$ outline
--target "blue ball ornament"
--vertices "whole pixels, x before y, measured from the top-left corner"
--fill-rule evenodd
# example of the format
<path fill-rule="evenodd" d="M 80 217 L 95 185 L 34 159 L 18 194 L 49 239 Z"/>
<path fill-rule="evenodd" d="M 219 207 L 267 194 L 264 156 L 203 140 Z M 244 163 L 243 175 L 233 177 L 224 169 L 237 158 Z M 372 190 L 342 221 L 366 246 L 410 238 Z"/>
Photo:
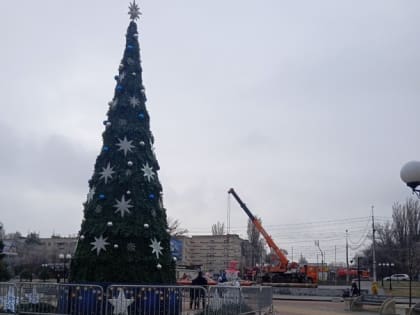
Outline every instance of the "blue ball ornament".
<path fill-rule="evenodd" d="M 150 197 L 148 198 L 153 200 L 155 197 L 155 195 L 154 194 L 150 194 L 149 196 Z"/>
<path fill-rule="evenodd" d="M 109 149 L 109 147 L 108 146 L 104 146 L 103 149 L 103 151 L 108 151 Z"/>
<path fill-rule="evenodd" d="M 121 85 L 117 85 L 116 89 L 119 91 L 122 91 L 123 90 L 123 86 Z"/>
<path fill-rule="evenodd" d="M 133 49 L 133 46 L 132 45 L 128 45 L 127 48 L 129 49 Z"/>
<path fill-rule="evenodd" d="M 143 113 L 139 113 L 138 116 L 139 119 L 144 119 L 144 117 L 145 117 Z"/>
<path fill-rule="evenodd" d="M 100 194 L 99 197 L 99 199 L 103 200 L 104 198 L 105 200 L 105 195 L 104 194 Z"/>

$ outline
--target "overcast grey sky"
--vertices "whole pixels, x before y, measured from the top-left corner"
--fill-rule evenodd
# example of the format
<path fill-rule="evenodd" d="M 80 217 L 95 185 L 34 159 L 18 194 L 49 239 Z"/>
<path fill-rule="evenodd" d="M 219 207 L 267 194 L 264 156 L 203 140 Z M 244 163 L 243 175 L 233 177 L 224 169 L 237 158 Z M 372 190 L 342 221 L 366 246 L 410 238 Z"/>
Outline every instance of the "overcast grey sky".
<path fill-rule="evenodd" d="M 400 168 L 407 160 L 420 159 L 419 133 L 420 73 L 420 1 L 345 1 L 217 0 L 207 1 L 177 0 L 169 1 L 143 0 L 140 4 L 143 15 L 139 24 L 143 74 L 157 156 L 161 169 L 159 174 L 168 215 L 176 218 L 193 233 L 208 233 L 212 223 L 226 220 L 228 187 L 233 187 L 254 212 L 261 217 L 281 247 L 314 257 L 313 239 L 317 237 L 324 246 L 343 245 L 345 228 L 357 241 L 373 204 L 380 221 L 390 217 L 392 204 L 411 195 L 399 178 Z M 44 237 L 54 232 L 64 235 L 77 233 L 82 219 L 82 204 L 85 200 L 95 160 L 102 143 L 103 121 L 113 95 L 114 79 L 123 51 L 128 23 L 128 0 L 18 1 L 0 0 L 0 80 L 1 92 L 0 143 L 1 149 L 0 178 L 1 218 L 7 232 L 39 231 Z M 247 217 L 232 200 L 231 217 L 232 231 L 244 235 Z M 309 233 L 311 224 L 320 220 L 324 234 Z M 297 232 L 302 238 L 293 242 Z"/>

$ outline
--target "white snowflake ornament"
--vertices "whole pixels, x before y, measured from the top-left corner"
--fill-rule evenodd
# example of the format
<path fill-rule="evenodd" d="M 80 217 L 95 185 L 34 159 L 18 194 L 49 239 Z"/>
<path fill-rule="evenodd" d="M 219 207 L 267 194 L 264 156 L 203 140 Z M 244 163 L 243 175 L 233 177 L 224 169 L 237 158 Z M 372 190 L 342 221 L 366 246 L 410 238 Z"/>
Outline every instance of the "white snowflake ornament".
<path fill-rule="evenodd" d="M 130 213 L 130 208 L 133 208 L 134 206 L 130 204 L 131 200 L 132 199 L 125 200 L 125 196 L 123 195 L 121 198 L 121 200 L 117 200 L 116 198 L 116 203 L 113 207 L 117 208 L 115 211 L 115 213 L 120 212 L 122 218 L 124 218 L 125 213 Z"/>
<path fill-rule="evenodd" d="M 155 174 L 152 167 L 148 165 L 147 161 L 143 166 L 142 170 L 144 174 L 144 178 L 145 176 L 150 183 L 151 178 L 152 179 L 154 179 Z"/>
<path fill-rule="evenodd" d="M 117 140 L 120 141 L 116 144 L 119 148 L 118 151 L 122 151 L 124 152 L 124 156 L 126 156 L 128 152 L 132 152 L 135 146 L 133 145 L 132 144 L 133 141 L 128 141 L 126 137 L 125 136 L 123 140 L 119 139 Z"/>
<path fill-rule="evenodd" d="M 110 243 L 106 242 L 107 238 L 103 238 L 102 234 L 99 238 L 94 237 L 95 239 L 95 241 L 90 243 L 94 246 L 93 247 L 91 250 L 92 251 L 96 250 L 98 257 L 99 255 L 101 250 L 106 251 L 106 245 L 110 245 L 108 244 Z"/>
<path fill-rule="evenodd" d="M 156 238 L 154 238 L 149 246 L 150 247 L 152 248 L 152 254 L 156 254 L 156 258 L 159 259 L 159 255 L 162 255 L 162 249 L 164 249 L 160 246 L 160 242 L 157 241 Z"/>
<path fill-rule="evenodd" d="M 129 102 L 132 107 L 134 108 L 140 105 L 140 101 L 137 97 L 133 96 L 129 98 Z"/>
<path fill-rule="evenodd" d="M 112 179 L 112 175 L 116 172 L 113 169 L 113 167 L 111 167 L 109 161 L 106 167 L 107 168 L 102 168 L 102 172 L 100 172 L 101 176 L 100 175 L 100 179 L 104 179 L 105 184 L 109 183 L 108 182 L 108 179 Z"/>
<path fill-rule="evenodd" d="M 91 187 L 87 195 L 87 203 L 90 203 L 93 199 L 96 189 L 93 185 L 92 189 Z"/>

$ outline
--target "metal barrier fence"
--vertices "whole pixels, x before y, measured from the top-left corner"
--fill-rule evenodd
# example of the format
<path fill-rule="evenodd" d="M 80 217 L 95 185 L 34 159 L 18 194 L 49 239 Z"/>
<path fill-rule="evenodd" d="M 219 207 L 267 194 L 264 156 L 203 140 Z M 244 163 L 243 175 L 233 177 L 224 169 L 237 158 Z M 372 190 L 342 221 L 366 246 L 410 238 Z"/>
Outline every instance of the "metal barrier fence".
<path fill-rule="evenodd" d="M 273 297 L 273 291 L 272 287 L 241 287 L 242 304 L 244 305 L 243 309 L 241 310 L 241 314 L 253 313 L 264 314 L 273 313 L 273 303 L 272 305 Z"/>
<path fill-rule="evenodd" d="M 198 286 L 170 286 L 130 285 L 110 285 L 107 290 L 107 296 L 106 315 L 127 314 L 155 315 L 168 314 L 174 315 L 183 314 L 194 314 L 205 313 L 207 301 L 207 292 L 205 288 Z"/>
<path fill-rule="evenodd" d="M 0 283 L 0 313 L 8 313 L 34 315 L 60 314 L 65 315 L 214 315 L 263 314 L 272 313 L 272 287 L 242 287 L 212 286 L 208 288 L 197 286 L 110 285 L 109 285 L 104 293 L 102 286 L 96 285 L 48 283 L 33 283 Z"/>
<path fill-rule="evenodd" d="M 18 297 L 16 285 L 15 285 L 11 283 L 0 283 L 0 312 L 3 313 L 15 313 L 16 311 L 16 306 L 18 303 Z"/>
<path fill-rule="evenodd" d="M 209 287 L 209 299 L 208 314 L 215 315 L 238 314 L 264 314 L 273 313 L 273 308 L 272 299 L 273 295 L 272 291 L 272 287 L 237 287 L 219 286 Z"/>
<path fill-rule="evenodd" d="M 18 283 L 14 284 L 0 283 L 0 312 L 27 314 L 71 314 L 86 315 L 103 314 L 103 290 L 101 286 L 94 285 L 70 284 L 42 283 L 29 282 L 27 283 Z M 3 288 L 9 286 L 6 294 L 2 294 Z"/>

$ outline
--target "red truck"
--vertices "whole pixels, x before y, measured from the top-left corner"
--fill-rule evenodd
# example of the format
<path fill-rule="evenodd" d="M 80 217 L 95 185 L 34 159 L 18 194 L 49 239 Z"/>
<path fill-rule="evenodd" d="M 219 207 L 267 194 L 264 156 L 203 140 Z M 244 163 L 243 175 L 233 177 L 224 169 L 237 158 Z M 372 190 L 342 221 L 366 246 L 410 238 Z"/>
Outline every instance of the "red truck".
<path fill-rule="evenodd" d="M 357 267 L 350 267 L 349 269 L 345 268 L 339 268 L 337 271 L 337 275 L 338 279 L 343 279 L 343 280 L 347 278 L 347 274 L 348 274 L 350 279 L 358 278 L 358 271 Z M 370 276 L 369 271 L 365 269 L 359 269 L 361 279 L 368 280 Z"/>

